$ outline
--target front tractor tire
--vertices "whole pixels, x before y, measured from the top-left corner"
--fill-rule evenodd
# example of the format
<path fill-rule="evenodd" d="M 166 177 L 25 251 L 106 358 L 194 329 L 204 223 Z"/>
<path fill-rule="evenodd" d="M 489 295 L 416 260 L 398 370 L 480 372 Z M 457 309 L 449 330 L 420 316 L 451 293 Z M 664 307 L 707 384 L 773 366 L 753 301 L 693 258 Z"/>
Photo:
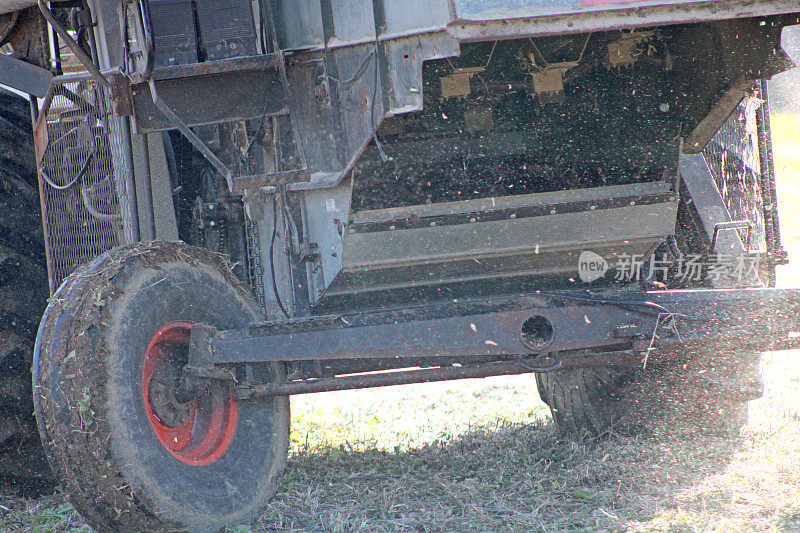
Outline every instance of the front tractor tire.
<path fill-rule="evenodd" d="M 34 357 L 34 400 L 40 433 L 50 463 L 79 512 L 94 529 L 105 531 L 218 530 L 231 525 L 252 522 L 275 493 L 286 462 L 289 431 L 289 405 L 287 397 L 237 402 L 227 381 L 210 381 L 198 396 L 181 402 L 175 394 L 192 324 L 202 322 L 223 329 L 241 328 L 264 317 L 246 290 L 231 272 L 231 265 L 218 255 L 177 243 L 152 243 L 121 247 L 100 256 L 70 276 L 52 298 L 40 326 Z M 277 366 L 258 378 L 279 378 Z"/>

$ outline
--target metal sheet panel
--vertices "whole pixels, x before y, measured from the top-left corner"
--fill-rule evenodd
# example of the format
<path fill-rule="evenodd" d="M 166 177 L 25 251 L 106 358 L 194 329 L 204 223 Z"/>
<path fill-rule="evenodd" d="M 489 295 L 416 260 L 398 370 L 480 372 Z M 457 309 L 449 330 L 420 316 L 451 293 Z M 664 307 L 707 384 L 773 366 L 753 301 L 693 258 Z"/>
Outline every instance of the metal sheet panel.
<path fill-rule="evenodd" d="M 450 35 L 462 41 L 486 40 L 573 33 L 672 24 L 794 13 L 800 12 L 800 7 L 795 0 L 656 0 L 638 1 L 606 0 L 450 0 L 453 20 L 448 29 Z"/>
<path fill-rule="evenodd" d="M 643 1 L 629 0 L 457 0 L 451 0 L 455 21 L 484 21 L 545 16 L 589 13 L 628 8 L 634 9 L 649 6 L 670 6 L 694 4 L 709 4 L 709 0 L 649 0 Z M 710 0 L 714 3 L 726 2 L 730 0 Z"/>
<path fill-rule="evenodd" d="M 591 250 L 609 260 L 620 254 L 648 255 L 674 231 L 677 206 L 675 195 L 664 182 L 525 195 L 371 211 L 355 214 L 343 239 L 342 271 L 326 291 L 326 296 L 352 294 L 480 280 L 533 276 L 571 275 L 577 272 L 579 254 L 585 250 Z"/>
<path fill-rule="evenodd" d="M 10 56 L 0 53 L 0 83 L 13 88 L 41 98 L 45 96 L 48 90 L 53 74 L 49 71 Z"/>
<path fill-rule="evenodd" d="M 222 122 L 230 122 L 280 114 L 284 113 L 285 103 L 285 94 L 280 82 L 278 67 L 279 56 L 275 54 L 214 61 L 173 67 L 155 68 L 154 73 L 159 95 L 188 125 L 193 126 Z M 132 95 L 135 111 L 135 122 L 138 134 L 174 129 L 174 125 L 156 108 L 147 83 L 140 83 L 132 86 Z"/>
<path fill-rule="evenodd" d="M 425 28 L 443 28 L 450 20 L 450 9 L 446 0 L 384 0 L 384 7 L 386 19 L 386 33 L 390 35 L 404 34 L 410 32 L 415 32 Z"/>
<path fill-rule="evenodd" d="M 375 20 L 372 0 L 350 0 L 338 2 L 330 2 L 330 6 L 333 25 L 331 39 L 341 42 L 362 42 L 375 39 Z"/>
<path fill-rule="evenodd" d="M 386 266 L 452 260 L 458 258 L 506 255 L 537 250 L 539 255 L 550 249 L 575 247 L 600 243 L 665 237 L 672 233 L 674 204 L 669 203 L 651 205 L 644 205 L 614 209 L 558 214 L 548 216 L 521 218 L 468 224 L 346 235 L 344 249 L 344 268 L 378 268 Z"/>
<path fill-rule="evenodd" d="M 279 20 L 275 20 L 279 28 L 279 37 L 282 49 L 322 48 L 324 44 L 322 14 L 320 0 L 284 0 L 279 3 Z"/>
<path fill-rule="evenodd" d="M 595 13 L 614 10 L 627 9 L 632 11 L 647 7 L 683 8 L 689 10 L 694 7 L 711 8 L 724 10 L 730 6 L 746 4 L 751 6 L 751 13 L 755 13 L 771 4 L 782 4 L 782 2 L 754 1 L 742 2 L 734 0 L 577 0 L 451 0 L 455 21 L 484 21 L 561 15 Z"/>
<path fill-rule="evenodd" d="M 38 3 L 34 0 L 0 0 L 0 15 L 23 9 L 36 5 Z"/>
<path fill-rule="evenodd" d="M 303 195 L 303 200 L 305 204 L 305 214 L 309 241 L 317 243 L 319 247 L 322 280 L 313 283 L 315 289 L 319 289 L 319 293 L 313 295 L 317 297 L 341 269 L 342 245 L 342 239 L 341 234 L 350 209 L 351 193 L 351 185 L 349 181 L 345 181 L 336 188 L 306 191 Z"/>

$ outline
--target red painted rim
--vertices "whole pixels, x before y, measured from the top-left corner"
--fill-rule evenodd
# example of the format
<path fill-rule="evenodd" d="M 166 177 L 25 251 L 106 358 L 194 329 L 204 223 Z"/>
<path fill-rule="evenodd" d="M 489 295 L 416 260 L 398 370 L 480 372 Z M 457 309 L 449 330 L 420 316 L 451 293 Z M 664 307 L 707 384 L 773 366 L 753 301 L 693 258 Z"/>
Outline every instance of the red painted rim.
<path fill-rule="evenodd" d="M 200 466 L 211 464 L 223 456 L 234 438 L 238 420 L 238 403 L 234 397 L 232 387 L 215 381 L 210 382 L 208 389 L 199 397 L 188 404 L 179 404 L 174 398 L 174 391 L 181 362 L 181 358 L 188 348 L 190 331 L 193 324 L 189 322 L 173 322 L 160 329 L 152 339 L 145 355 L 142 376 L 142 390 L 145 408 L 151 425 L 161 444 L 176 458 L 189 465 Z M 162 403 L 186 420 L 171 425 L 156 414 Z M 171 397 L 164 396 L 165 388 L 173 392 Z M 160 405 L 150 405 L 153 400 Z M 154 394 L 159 397 L 150 398 Z M 171 386 L 166 386 L 168 380 Z"/>

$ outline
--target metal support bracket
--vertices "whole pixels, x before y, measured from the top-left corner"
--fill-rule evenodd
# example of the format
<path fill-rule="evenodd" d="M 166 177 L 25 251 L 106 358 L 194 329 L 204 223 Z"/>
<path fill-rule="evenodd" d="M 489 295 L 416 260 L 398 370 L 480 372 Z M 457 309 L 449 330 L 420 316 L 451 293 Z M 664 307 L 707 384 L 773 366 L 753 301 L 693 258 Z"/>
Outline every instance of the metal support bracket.
<path fill-rule="evenodd" d="M 45 97 L 48 91 L 53 75 L 50 71 L 8 55 L 0 53 L 0 83 L 31 95 L 41 98 Z"/>
<path fill-rule="evenodd" d="M 226 166 L 214 153 L 168 105 L 158 96 L 155 81 L 152 77 L 148 83 L 152 99 L 154 104 L 166 117 L 215 168 L 225 178 L 230 190 L 233 190 L 233 179 L 231 171 Z"/>
<path fill-rule="evenodd" d="M 155 70 L 147 83 L 153 104 L 169 123 L 181 132 L 190 142 L 214 167 L 225 179 L 231 192 L 240 192 L 247 189 L 282 185 L 310 180 L 310 174 L 306 168 L 259 175 L 233 176 L 233 173 L 199 137 L 183 119 L 161 98 L 156 85 L 173 80 L 188 79 L 195 76 L 227 75 L 224 69 L 239 63 L 251 65 L 262 65 L 259 69 L 283 62 L 278 55 L 252 58 L 241 58 L 230 60 L 219 61 L 212 64 L 200 64 L 188 66 L 181 66 Z M 168 70 L 174 78 L 162 78 Z M 134 104 L 138 100 L 134 96 Z M 144 131 L 150 130 L 145 126 Z"/>
<path fill-rule="evenodd" d="M 291 111 L 291 96 L 283 53 L 277 47 L 277 37 L 271 35 L 275 52 L 251 57 L 241 57 L 165 67 L 154 67 L 154 38 L 147 1 L 137 0 L 139 18 L 145 41 L 145 65 L 143 71 L 131 72 L 127 77 L 134 86 L 118 87 L 114 91 L 120 101 L 120 114 L 133 114 L 138 133 L 147 133 L 177 128 L 225 179 L 231 193 L 247 189 L 282 185 L 310 180 L 296 118 Z M 303 169 L 261 175 L 235 176 L 231 170 L 191 128 L 203 124 L 214 124 L 288 114 L 292 120 L 294 138 Z M 186 94 L 195 94 L 199 85 L 205 87 L 202 100 L 189 100 L 189 111 L 184 112 L 184 120 L 166 101 L 186 103 Z M 209 95 L 208 90 L 217 91 L 209 97 L 220 104 L 210 107 L 206 105 Z M 153 113 L 146 96 L 148 88 L 151 101 L 159 113 Z M 161 85 L 167 101 L 161 97 L 156 85 Z"/>
<path fill-rule="evenodd" d="M 399 311 L 340 317 L 316 317 L 254 325 L 246 330 L 221 332 L 203 323 L 194 325 L 190 336 L 189 363 L 183 372 L 191 377 L 225 379 L 230 369 L 220 365 L 313 361 L 333 372 L 258 384 L 247 380 L 235 384 L 235 396 L 241 400 L 256 398 L 503 375 L 552 372 L 563 369 L 625 365 L 645 365 L 656 356 L 684 360 L 697 350 L 707 351 L 712 342 L 723 353 L 727 346 L 750 347 L 760 350 L 797 348 L 796 330 L 800 329 L 800 290 L 751 289 L 729 290 L 665 291 L 619 295 L 615 298 L 577 293 L 540 294 L 534 297 L 489 301 L 464 302 L 454 306 L 435 305 Z M 355 368 L 346 361 L 361 360 Z"/>
<path fill-rule="evenodd" d="M 341 390 L 348 390 L 397 385 L 447 381 L 505 375 L 551 372 L 562 368 L 562 361 L 548 358 L 530 357 L 508 361 L 459 366 L 447 366 L 435 368 L 318 379 L 247 385 L 239 385 L 234 389 L 237 400 L 244 400 L 267 396 L 284 396 Z M 620 358 L 624 358 L 627 352 L 619 352 Z M 609 354 L 599 354 L 604 356 Z"/>

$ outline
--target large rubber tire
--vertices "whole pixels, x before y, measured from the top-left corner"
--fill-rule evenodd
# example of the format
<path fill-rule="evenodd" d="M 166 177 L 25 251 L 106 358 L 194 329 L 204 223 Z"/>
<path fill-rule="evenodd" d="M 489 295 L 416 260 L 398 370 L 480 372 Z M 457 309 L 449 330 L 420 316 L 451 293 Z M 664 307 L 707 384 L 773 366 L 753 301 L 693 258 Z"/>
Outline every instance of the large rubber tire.
<path fill-rule="evenodd" d="M 11 480 L 21 488 L 37 491 L 49 486 L 54 480 L 41 448 L 33 414 L 32 394 L 30 386 L 30 367 L 36 327 L 46 304 L 48 287 L 29 106 L 26 100 L 0 89 L 0 476 L 5 481 Z"/>
<path fill-rule="evenodd" d="M 264 318 L 243 285 L 231 274 L 231 265 L 220 256 L 178 243 L 156 243 L 125 246 L 104 254 L 68 277 L 51 300 L 39 329 L 33 367 L 37 421 L 48 456 L 76 508 L 91 526 L 102 531 L 214 530 L 254 520 L 276 491 L 285 464 L 288 446 L 289 416 L 288 397 L 239 402 L 234 436 L 222 456 L 206 465 L 189 464 L 173 456 L 156 434 L 144 400 L 145 353 L 149 354 L 157 333 L 166 325 L 178 321 L 207 323 L 222 329 L 240 328 Z M 274 377 L 281 373 L 276 368 L 271 371 Z"/>
<path fill-rule="evenodd" d="M 725 357 L 695 357 L 688 363 L 665 362 L 644 368 L 595 368 L 573 369 L 545 374 L 537 374 L 536 381 L 540 396 L 548 405 L 559 432 L 570 437 L 593 437 L 615 433 L 629 436 L 644 435 L 660 437 L 705 434 L 733 436 L 747 423 L 749 401 L 761 397 L 763 390 L 760 371 L 760 355 L 731 352 Z"/>

